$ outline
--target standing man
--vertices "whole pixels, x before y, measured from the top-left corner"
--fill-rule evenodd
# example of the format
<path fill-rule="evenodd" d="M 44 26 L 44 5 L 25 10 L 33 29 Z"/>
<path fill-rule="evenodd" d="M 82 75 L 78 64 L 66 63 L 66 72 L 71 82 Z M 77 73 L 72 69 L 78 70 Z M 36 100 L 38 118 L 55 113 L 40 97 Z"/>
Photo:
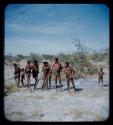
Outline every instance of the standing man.
<path fill-rule="evenodd" d="M 14 76 L 17 87 L 19 87 L 20 81 L 20 68 L 18 67 L 16 63 L 13 64 L 14 68 Z"/>
<path fill-rule="evenodd" d="M 46 86 L 49 91 L 48 82 L 48 80 L 50 72 L 50 68 L 48 64 L 48 62 L 44 61 L 43 64 L 42 68 L 43 76 L 43 80 L 42 91 L 45 86 Z"/>
<path fill-rule="evenodd" d="M 31 89 L 30 81 L 31 73 L 32 65 L 31 67 L 30 61 L 27 61 L 26 68 L 25 66 L 25 71 L 27 79 L 27 90 L 29 86 L 31 92 L 32 92 Z"/>
<path fill-rule="evenodd" d="M 49 84 L 49 88 L 51 88 L 51 76 L 50 69 L 51 71 L 51 66 L 47 61 L 47 64 L 49 68 L 48 80 Z"/>
<path fill-rule="evenodd" d="M 70 91 L 70 86 L 69 88 L 70 80 L 73 86 L 75 92 L 74 78 L 75 72 L 73 67 L 69 65 L 69 62 L 65 62 L 65 66 L 64 71 L 66 75 L 67 84 L 69 93 Z"/>
<path fill-rule="evenodd" d="M 32 68 L 32 75 L 35 80 L 34 90 L 36 90 L 39 79 L 38 81 L 39 67 L 39 66 L 36 60 L 34 60 Z"/>
<path fill-rule="evenodd" d="M 58 59 L 59 58 L 54 58 L 54 62 L 51 68 L 51 74 L 53 72 L 54 77 L 55 81 L 55 88 L 57 93 L 57 81 L 59 81 L 60 85 L 60 89 L 62 90 L 61 80 L 61 76 L 62 66 Z"/>
<path fill-rule="evenodd" d="M 21 86 L 25 87 L 24 83 L 25 77 L 24 67 L 23 69 L 22 67 L 20 74 L 21 82 Z"/>

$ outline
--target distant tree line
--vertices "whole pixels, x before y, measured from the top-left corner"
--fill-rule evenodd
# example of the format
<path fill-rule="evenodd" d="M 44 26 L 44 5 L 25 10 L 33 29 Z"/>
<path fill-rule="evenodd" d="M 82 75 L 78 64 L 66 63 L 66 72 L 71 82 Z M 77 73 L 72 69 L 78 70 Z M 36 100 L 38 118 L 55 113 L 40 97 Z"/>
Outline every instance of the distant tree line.
<path fill-rule="evenodd" d="M 24 59 L 26 60 L 30 60 L 32 62 L 33 60 L 37 60 L 40 64 L 43 60 L 47 60 L 52 61 L 54 57 L 58 57 L 60 61 L 64 64 L 64 62 L 69 61 L 71 65 L 73 65 L 76 70 L 77 78 L 84 77 L 84 78 L 89 74 L 93 74 L 97 73 L 97 69 L 96 65 L 94 66 L 92 62 L 96 63 L 97 62 L 106 62 L 106 64 L 109 64 L 109 49 L 108 48 L 98 51 L 94 51 L 91 53 L 86 50 L 87 49 L 82 49 L 74 53 L 70 54 L 68 54 L 60 53 L 56 55 L 42 54 L 30 53 L 29 56 L 26 56 L 19 54 L 16 56 L 12 56 L 11 54 L 7 55 L 5 55 L 5 61 L 6 65 L 8 61 L 8 63 L 13 63 L 14 61 L 18 62 Z"/>
<path fill-rule="evenodd" d="M 109 48 L 98 50 L 100 51 L 95 50 L 92 52 L 91 53 L 88 49 L 88 47 L 84 46 L 81 42 L 79 38 L 74 38 L 73 44 L 77 50 L 78 51 L 71 53 L 73 54 L 68 54 L 60 53 L 56 55 L 43 54 L 31 53 L 30 52 L 29 56 L 25 56 L 21 54 L 16 55 L 18 56 L 12 56 L 10 53 L 9 55 L 5 55 L 5 63 L 9 62 L 12 63 L 14 61 L 18 62 L 24 59 L 27 60 L 31 60 L 29 61 L 33 62 L 33 60 L 37 60 L 39 64 L 40 63 L 44 60 L 49 60 L 50 62 L 52 61 L 54 57 L 58 57 L 60 61 L 64 64 L 64 62 L 69 61 L 72 66 L 77 70 L 75 70 L 76 72 L 76 77 L 78 78 L 82 77 L 86 77 L 89 74 L 93 74 L 97 73 L 97 68 L 99 68 L 95 65 L 93 65 L 93 63 L 100 62 L 106 62 L 107 65 L 109 65 Z"/>

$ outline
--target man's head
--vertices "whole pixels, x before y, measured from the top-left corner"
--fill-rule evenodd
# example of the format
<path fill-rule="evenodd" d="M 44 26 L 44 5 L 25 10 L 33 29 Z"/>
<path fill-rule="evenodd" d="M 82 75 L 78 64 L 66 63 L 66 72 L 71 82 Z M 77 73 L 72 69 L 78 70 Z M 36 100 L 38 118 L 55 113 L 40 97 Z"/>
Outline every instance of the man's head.
<path fill-rule="evenodd" d="M 44 60 L 43 65 L 46 66 L 47 64 L 46 60 L 45 62 Z"/>
<path fill-rule="evenodd" d="M 15 66 L 18 64 L 14 63 L 12 64 Z"/>
<path fill-rule="evenodd" d="M 27 64 L 30 64 L 30 61 L 28 59 Z"/>
<path fill-rule="evenodd" d="M 18 67 L 18 70 L 20 70 L 20 67 Z"/>
<path fill-rule="evenodd" d="M 12 64 L 14 65 L 12 66 L 17 67 L 17 64 L 15 63 Z"/>
<path fill-rule="evenodd" d="M 21 71 L 24 71 L 24 68 L 22 68 Z"/>
<path fill-rule="evenodd" d="M 69 62 L 65 62 L 66 67 L 70 66 L 69 65 Z"/>
<path fill-rule="evenodd" d="M 54 62 L 57 63 L 58 63 L 58 58 L 54 58 Z"/>
<path fill-rule="evenodd" d="M 103 68 L 101 66 L 100 71 L 103 71 Z"/>
<path fill-rule="evenodd" d="M 47 67 L 49 64 L 49 62 L 46 62 Z"/>
<path fill-rule="evenodd" d="M 34 60 L 33 63 L 36 64 L 37 64 L 37 60 Z"/>

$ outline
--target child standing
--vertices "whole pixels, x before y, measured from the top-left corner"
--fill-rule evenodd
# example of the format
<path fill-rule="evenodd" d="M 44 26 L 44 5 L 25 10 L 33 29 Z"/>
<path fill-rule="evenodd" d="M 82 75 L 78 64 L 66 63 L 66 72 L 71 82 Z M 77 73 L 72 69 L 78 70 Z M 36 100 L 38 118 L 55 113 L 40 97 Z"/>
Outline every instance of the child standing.
<path fill-rule="evenodd" d="M 100 68 L 99 72 L 98 73 L 98 85 L 99 85 L 101 81 L 102 85 L 103 87 L 103 75 L 106 73 L 103 72 L 103 68 Z"/>

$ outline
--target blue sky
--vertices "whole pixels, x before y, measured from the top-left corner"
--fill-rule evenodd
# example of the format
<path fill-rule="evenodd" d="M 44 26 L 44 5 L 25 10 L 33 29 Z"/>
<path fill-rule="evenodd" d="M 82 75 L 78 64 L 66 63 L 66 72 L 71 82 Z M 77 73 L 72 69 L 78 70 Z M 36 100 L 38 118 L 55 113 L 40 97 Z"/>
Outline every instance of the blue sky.
<path fill-rule="evenodd" d="M 76 49 L 73 44 L 73 38 L 79 38 L 83 44 L 89 48 L 98 50 L 99 49 L 105 48 L 109 47 L 109 8 L 103 4 L 10 4 L 6 7 L 5 12 L 5 54 L 9 54 L 15 55 L 20 54 L 27 55 L 32 52 L 32 53 L 47 54 L 69 53 L 76 51 Z"/>

